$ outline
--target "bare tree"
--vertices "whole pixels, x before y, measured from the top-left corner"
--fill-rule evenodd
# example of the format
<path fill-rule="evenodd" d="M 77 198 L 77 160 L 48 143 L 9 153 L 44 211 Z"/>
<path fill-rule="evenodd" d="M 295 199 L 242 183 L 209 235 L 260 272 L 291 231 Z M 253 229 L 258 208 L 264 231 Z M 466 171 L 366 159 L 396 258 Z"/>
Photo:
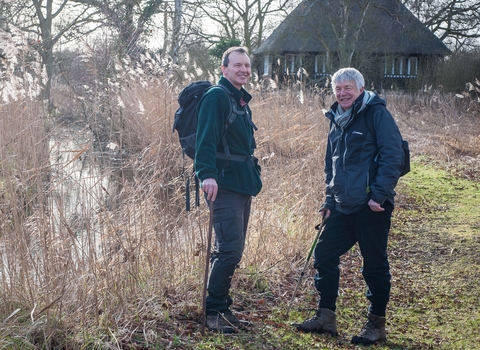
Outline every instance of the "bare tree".
<path fill-rule="evenodd" d="M 82 4 L 95 9 L 102 13 L 105 25 L 114 29 L 118 34 L 120 42 L 119 47 L 129 56 L 134 58 L 138 55 L 139 49 L 139 39 L 145 34 L 155 15 L 163 12 L 162 6 L 165 0 L 115 0 L 111 1 L 103 0 L 70 0 L 76 3 Z"/>
<path fill-rule="evenodd" d="M 198 4 L 202 11 L 202 13 L 211 23 L 215 23 L 221 29 L 219 34 L 209 36 L 216 39 L 217 42 L 220 37 L 231 39 L 241 39 L 246 47 L 250 50 L 258 47 L 263 40 L 267 22 L 267 18 L 277 15 L 286 15 L 286 12 L 294 2 L 290 0 L 212 0 L 204 1 L 200 0 Z"/>
<path fill-rule="evenodd" d="M 197 47 L 199 43 L 204 43 L 204 38 L 202 34 L 200 19 L 198 15 L 198 3 L 181 0 L 164 1 L 163 10 L 163 53 L 168 55 L 174 65 L 179 63 L 181 54 L 186 52 L 188 48 L 193 45 Z"/>
<path fill-rule="evenodd" d="M 20 21 L 25 18 L 25 13 L 24 9 L 30 4 L 31 4 L 31 0 L 0 0 L 0 28 L 7 30 L 10 25 L 18 26 Z"/>
<path fill-rule="evenodd" d="M 333 16 L 330 24 L 338 41 L 339 49 L 339 59 L 341 67 L 347 67 L 351 66 L 353 56 L 360 32 L 362 29 L 366 14 L 370 6 L 371 0 L 361 1 L 347 1 L 338 1 L 339 6 L 335 12 L 335 8 L 328 9 Z M 352 6 L 358 6 L 359 8 L 358 16 L 353 17 L 351 9 Z"/>
<path fill-rule="evenodd" d="M 40 53 L 47 77 L 46 80 L 42 82 L 44 86 L 43 98 L 49 101 L 50 108 L 50 96 L 51 82 L 53 74 L 54 60 L 54 47 L 61 38 L 66 36 L 67 33 L 77 32 L 82 33 L 84 23 L 90 22 L 95 13 L 86 7 L 75 4 L 66 0 L 59 1 L 51 0 L 21 0 L 8 3 L 8 17 L 5 17 L 5 21 L 21 29 L 29 37 L 30 45 Z M 87 28 L 89 32 L 93 28 Z"/>
<path fill-rule="evenodd" d="M 180 49 L 180 31 L 182 24 L 183 4 L 183 0 L 175 0 L 175 9 L 173 19 L 173 24 L 172 47 L 172 55 L 173 63 L 176 64 L 178 63 L 178 57 Z"/>
<path fill-rule="evenodd" d="M 403 0 L 402 2 L 435 34 L 446 44 L 456 51 L 480 46 L 480 2 L 477 0 Z"/>
<path fill-rule="evenodd" d="M 325 47 L 329 47 L 333 37 L 337 46 L 338 60 L 335 64 L 341 67 L 346 67 L 351 66 L 357 43 L 360 34 L 364 26 L 365 17 L 369 9 L 372 5 L 372 0 L 324 0 L 320 1 L 312 1 L 309 6 L 319 6 L 325 16 L 326 20 L 320 24 L 316 23 L 310 23 L 310 28 L 316 28 L 317 24 L 325 27 L 325 31 L 317 31 L 318 39 L 323 43 Z"/>

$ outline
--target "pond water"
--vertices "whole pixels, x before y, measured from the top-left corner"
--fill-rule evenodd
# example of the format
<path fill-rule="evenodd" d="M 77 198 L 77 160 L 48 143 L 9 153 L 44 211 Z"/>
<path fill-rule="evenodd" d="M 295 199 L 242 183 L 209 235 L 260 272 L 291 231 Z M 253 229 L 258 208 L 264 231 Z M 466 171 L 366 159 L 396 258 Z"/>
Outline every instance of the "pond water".
<path fill-rule="evenodd" d="M 98 249 L 102 240 L 102 232 L 105 228 L 103 224 L 113 198 L 117 195 L 120 189 L 117 172 L 121 171 L 122 164 L 120 155 L 117 146 L 111 143 L 105 152 L 99 152 L 94 150 L 93 136 L 91 131 L 82 127 L 68 127 L 56 131 L 49 142 L 51 170 L 51 182 L 50 191 L 52 218 L 52 225 L 55 231 L 61 234 L 75 235 L 78 248 L 86 254 L 92 248 Z"/>

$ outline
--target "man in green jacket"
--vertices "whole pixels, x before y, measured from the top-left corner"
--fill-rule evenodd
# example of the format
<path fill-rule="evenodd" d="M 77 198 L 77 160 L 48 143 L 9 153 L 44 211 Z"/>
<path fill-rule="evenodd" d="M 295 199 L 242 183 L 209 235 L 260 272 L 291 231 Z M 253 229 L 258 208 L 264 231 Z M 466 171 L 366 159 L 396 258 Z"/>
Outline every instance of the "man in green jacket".
<path fill-rule="evenodd" d="M 262 185 L 260 177 L 260 168 L 253 154 L 255 147 L 254 128 L 248 103 L 253 97 L 243 88 L 251 74 L 250 60 L 246 48 L 240 47 L 231 47 L 223 55 L 221 68 L 223 76 L 218 83 L 228 88 L 235 98 L 239 112 L 233 123 L 225 129 L 226 122 L 231 110 L 229 97 L 222 87 L 211 88 L 202 99 L 199 107 L 196 142 L 195 163 L 196 174 L 200 180 L 207 201 L 213 201 L 213 225 L 215 232 L 215 249 L 211 256 L 211 266 L 207 289 L 208 293 L 206 301 L 206 325 L 211 330 L 224 333 L 232 333 L 240 322 L 230 309 L 233 301 L 229 294 L 232 276 L 242 257 L 244 249 L 252 198 L 260 192 Z M 229 149 L 224 148 L 223 136 Z"/>

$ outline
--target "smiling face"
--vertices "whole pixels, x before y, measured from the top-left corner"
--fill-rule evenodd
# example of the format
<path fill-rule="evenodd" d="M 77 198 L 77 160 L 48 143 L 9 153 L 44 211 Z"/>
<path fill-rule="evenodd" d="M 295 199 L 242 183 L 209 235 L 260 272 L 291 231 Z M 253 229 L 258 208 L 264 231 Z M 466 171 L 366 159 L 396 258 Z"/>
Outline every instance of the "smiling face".
<path fill-rule="evenodd" d="M 240 90 L 244 84 L 246 84 L 251 74 L 251 69 L 250 60 L 247 54 L 239 52 L 233 51 L 228 56 L 229 61 L 227 66 L 222 65 L 221 68 L 224 77 L 232 83 L 236 88 Z"/>
<path fill-rule="evenodd" d="M 345 110 L 348 110 L 352 106 L 355 101 L 361 94 L 364 90 L 363 86 L 359 89 L 354 81 L 347 81 L 345 82 L 337 83 L 335 87 L 335 93 L 338 104 Z"/>

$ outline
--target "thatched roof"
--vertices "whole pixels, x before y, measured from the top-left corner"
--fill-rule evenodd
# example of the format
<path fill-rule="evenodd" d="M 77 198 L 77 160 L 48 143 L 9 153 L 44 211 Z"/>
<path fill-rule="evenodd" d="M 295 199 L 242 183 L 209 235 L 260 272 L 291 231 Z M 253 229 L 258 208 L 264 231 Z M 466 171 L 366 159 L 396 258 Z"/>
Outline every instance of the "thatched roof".
<path fill-rule="evenodd" d="M 447 55 L 451 53 L 449 49 L 404 6 L 398 0 L 372 0 L 359 34 L 355 49 L 357 53 L 364 52 L 382 54 L 400 54 Z M 338 40 L 333 27 L 339 25 L 338 20 L 335 20 L 333 26 L 330 18 L 334 17 L 327 8 L 327 3 L 333 1 L 321 0 L 304 0 L 286 18 L 260 46 L 254 53 L 259 54 L 305 53 L 338 52 Z M 350 23 L 357 23 L 360 11 L 357 5 L 350 9 Z M 347 36 L 347 40 L 352 40 L 353 34 Z"/>

